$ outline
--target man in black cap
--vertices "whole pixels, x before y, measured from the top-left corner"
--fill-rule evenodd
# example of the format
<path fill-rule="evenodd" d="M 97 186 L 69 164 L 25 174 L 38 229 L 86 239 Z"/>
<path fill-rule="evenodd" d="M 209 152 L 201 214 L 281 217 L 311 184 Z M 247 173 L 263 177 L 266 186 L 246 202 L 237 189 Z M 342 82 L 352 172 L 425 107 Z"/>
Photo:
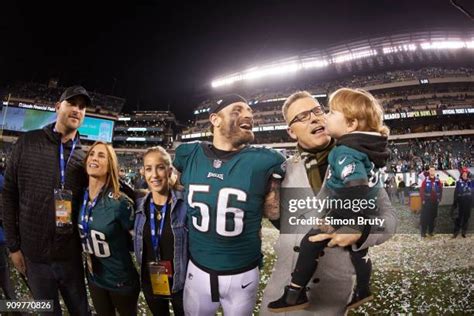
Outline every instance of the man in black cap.
<path fill-rule="evenodd" d="M 18 138 L 7 164 L 3 194 L 4 212 L 4 226 L 7 246 L 11 254 L 11 260 L 18 271 L 26 276 L 34 298 L 38 300 L 54 300 L 54 314 L 61 315 L 58 289 L 71 315 L 89 315 L 81 255 L 81 248 L 77 227 L 78 212 L 82 201 L 83 188 L 87 186 L 87 178 L 83 165 L 84 153 L 81 148 L 78 130 L 84 120 L 86 107 L 91 105 L 91 99 L 87 91 L 82 86 L 74 86 L 66 89 L 56 104 L 57 121 L 41 129 L 27 132 Z"/>
<path fill-rule="evenodd" d="M 188 205 L 189 247 L 190 257 L 184 291 L 184 308 L 186 315 L 214 315 L 221 305 L 225 315 L 251 315 L 255 305 L 259 281 L 259 267 L 262 258 L 260 232 L 262 215 L 274 220 L 279 217 L 279 184 L 284 175 L 284 157 L 272 149 L 247 146 L 254 139 L 252 110 L 245 99 L 237 95 L 228 95 L 220 99 L 211 106 L 209 118 L 213 135 L 212 143 L 202 142 L 193 142 L 180 145 L 176 150 L 174 166 L 181 174 L 181 181 L 186 188 Z"/>

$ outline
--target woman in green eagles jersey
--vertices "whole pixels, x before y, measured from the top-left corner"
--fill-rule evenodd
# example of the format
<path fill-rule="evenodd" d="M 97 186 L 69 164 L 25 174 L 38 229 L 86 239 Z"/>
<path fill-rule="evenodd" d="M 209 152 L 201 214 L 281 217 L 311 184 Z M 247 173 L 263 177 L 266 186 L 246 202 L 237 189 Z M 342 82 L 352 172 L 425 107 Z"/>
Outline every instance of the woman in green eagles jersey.
<path fill-rule="evenodd" d="M 117 312 L 121 315 L 137 315 L 137 302 L 140 289 L 138 274 L 134 266 L 130 252 L 131 244 L 131 236 L 130 232 L 133 228 L 134 218 L 134 210 L 132 202 L 123 194 L 119 190 L 118 167 L 116 154 L 111 146 L 101 142 L 95 142 L 88 151 L 85 162 L 89 180 L 89 184 L 84 194 L 84 198 L 80 213 L 78 222 L 86 265 L 88 283 L 90 292 L 95 309 L 98 315 L 113 315 Z"/>

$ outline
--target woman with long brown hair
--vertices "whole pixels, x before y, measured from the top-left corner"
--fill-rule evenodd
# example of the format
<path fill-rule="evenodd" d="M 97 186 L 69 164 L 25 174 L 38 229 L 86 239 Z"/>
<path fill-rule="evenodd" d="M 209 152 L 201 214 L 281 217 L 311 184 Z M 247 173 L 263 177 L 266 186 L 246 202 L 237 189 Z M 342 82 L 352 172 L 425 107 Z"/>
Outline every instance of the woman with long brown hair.
<path fill-rule="evenodd" d="M 88 285 L 95 309 L 98 315 L 115 315 L 116 311 L 121 315 L 137 315 L 137 302 L 140 289 L 138 274 L 134 266 L 130 252 L 131 244 L 131 232 L 134 222 L 134 210 L 133 203 L 125 195 L 120 192 L 117 157 L 112 147 L 104 142 L 96 142 L 90 147 L 85 160 L 85 165 L 89 180 L 89 184 L 84 194 L 83 204 L 79 216 L 79 228 L 86 265 Z"/>

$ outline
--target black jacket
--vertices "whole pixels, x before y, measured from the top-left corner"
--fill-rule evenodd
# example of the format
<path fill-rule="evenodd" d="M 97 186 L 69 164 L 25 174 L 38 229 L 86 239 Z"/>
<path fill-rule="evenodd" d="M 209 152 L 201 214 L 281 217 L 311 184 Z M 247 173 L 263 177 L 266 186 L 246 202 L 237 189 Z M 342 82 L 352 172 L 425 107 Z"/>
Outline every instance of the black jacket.
<path fill-rule="evenodd" d="M 82 202 L 84 189 L 88 184 L 83 162 L 85 155 L 78 140 L 77 145 L 66 169 L 66 179 L 65 188 L 73 191 L 72 216 L 74 226 L 66 232 L 56 229 L 55 218 L 54 189 L 60 187 L 59 163 L 59 154 L 60 134 L 53 131 L 54 123 L 41 129 L 28 132 L 19 137 L 8 161 L 5 176 L 5 183 L 3 193 L 4 213 L 3 217 L 6 241 L 7 246 L 11 252 L 21 249 L 24 255 L 34 262 L 47 262 L 71 259 L 79 255 L 81 251 L 77 225 L 78 212 Z M 72 145 L 72 140 L 65 144 L 64 154 L 66 161 L 69 156 Z"/>

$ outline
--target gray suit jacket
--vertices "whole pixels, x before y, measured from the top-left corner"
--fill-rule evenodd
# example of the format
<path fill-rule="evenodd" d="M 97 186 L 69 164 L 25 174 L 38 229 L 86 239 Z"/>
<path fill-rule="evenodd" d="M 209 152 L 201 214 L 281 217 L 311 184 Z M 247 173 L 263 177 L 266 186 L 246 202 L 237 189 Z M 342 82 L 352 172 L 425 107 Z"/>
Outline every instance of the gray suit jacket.
<path fill-rule="evenodd" d="M 341 247 L 325 248 L 324 254 L 319 260 L 318 268 L 309 284 L 308 297 L 311 303 L 310 307 L 302 311 L 277 314 L 298 316 L 309 315 L 319 315 L 323 316 L 338 315 L 345 315 L 346 307 L 351 295 L 355 280 L 355 272 L 348 251 Z M 271 277 L 265 289 L 261 306 L 260 315 L 277 315 L 268 311 L 267 307 L 268 303 L 277 299 L 283 294 L 284 287 L 290 283 L 291 275 L 297 260 L 298 254 L 293 248 L 300 245 L 301 240 L 308 231 L 308 227 L 304 227 L 295 234 L 281 234 L 274 247 L 277 258 Z M 359 249 L 355 244 L 351 247 L 355 251 L 383 243 L 395 233 L 397 222 L 395 211 L 390 202 L 385 190 L 380 190 L 376 200 L 379 210 L 377 217 L 385 219 L 384 229 L 383 233 L 379 232 L 369 234 L 366 240 Z M 288 159 L 286 175 L 281 188 L 310 188 L 305 168 L 301 160 L 296 156 Z M 329 195 L 324 182 L 323 187 L 316 198 L 321 199 Z M 304 217 L 319 216 L 314 213 L 306 213 Z M 282 219 L 284 219 L 287 211 L 282 208 Z"/>

